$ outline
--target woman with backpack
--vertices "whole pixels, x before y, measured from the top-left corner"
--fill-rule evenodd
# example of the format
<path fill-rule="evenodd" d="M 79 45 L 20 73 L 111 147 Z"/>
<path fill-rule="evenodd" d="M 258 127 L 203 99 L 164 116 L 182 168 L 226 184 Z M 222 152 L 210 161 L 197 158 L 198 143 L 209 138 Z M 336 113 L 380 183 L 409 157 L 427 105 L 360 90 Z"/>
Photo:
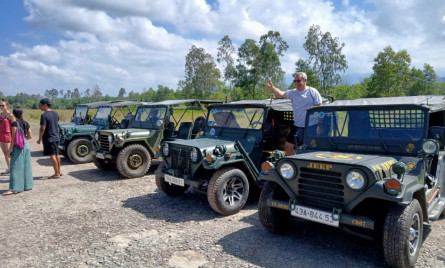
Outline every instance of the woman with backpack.
<path fill-rule="evenodd" d="M 23 120 L 23 109 L 19 107 L 15 107 L 13 110 L 13 114 L 16 119 L 12 124 L 11 131 L 11 140 L 9 148 L 10 156 L 10 182 L 9 191 L 3 193 L 2 195 L 8 195 L 20 193 L 20 192 L 30 190 L 33 188 L 33 181 L 31 161 L 31 152 L 29 143 L 26 141 L 32 138 L 31 128 L 27 122 Z"/>

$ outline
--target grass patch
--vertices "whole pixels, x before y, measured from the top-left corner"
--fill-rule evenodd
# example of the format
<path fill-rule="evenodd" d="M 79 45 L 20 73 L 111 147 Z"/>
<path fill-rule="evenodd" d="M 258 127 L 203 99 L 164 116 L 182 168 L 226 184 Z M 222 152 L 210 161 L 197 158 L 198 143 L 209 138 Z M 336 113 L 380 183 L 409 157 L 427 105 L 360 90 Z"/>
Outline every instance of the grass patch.
<path fill-rule="evenodd" d="M 34 123 L 40 123 L 40 118 L 43 113 L 44 112 L 39 110 L 41 109 L 24 109 L 24 114 L 23 116 L 26 121 Z M 71 121 L 74 110 L 68 110 L 57 109 L 53 110 L 56 111 L 59 115 L 59 122 L 67 122 Z"/>

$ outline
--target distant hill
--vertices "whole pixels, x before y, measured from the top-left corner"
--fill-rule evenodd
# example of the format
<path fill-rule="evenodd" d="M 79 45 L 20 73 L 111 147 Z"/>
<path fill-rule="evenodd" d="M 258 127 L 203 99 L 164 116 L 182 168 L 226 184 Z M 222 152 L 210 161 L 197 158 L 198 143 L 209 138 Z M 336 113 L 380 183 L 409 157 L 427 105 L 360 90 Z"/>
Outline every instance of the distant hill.
<path fill-rule="evenodd" d="M 445 81 L 445 77 L 439 77 L 438 80 L 439 83 L 444 83 Z"/>

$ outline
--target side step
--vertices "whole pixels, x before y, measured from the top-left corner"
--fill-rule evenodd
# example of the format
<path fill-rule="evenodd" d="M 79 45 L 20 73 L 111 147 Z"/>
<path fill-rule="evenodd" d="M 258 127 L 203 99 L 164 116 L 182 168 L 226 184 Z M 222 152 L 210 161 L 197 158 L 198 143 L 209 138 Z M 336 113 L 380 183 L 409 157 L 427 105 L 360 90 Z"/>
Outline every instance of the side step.
<path fill-rule="evenodd" d="M 433 202 L 428 210 L 428 218 L 433 221 L 438 219 L 441 215 L 445 208 L 445 198 L 438 198 Z"/>

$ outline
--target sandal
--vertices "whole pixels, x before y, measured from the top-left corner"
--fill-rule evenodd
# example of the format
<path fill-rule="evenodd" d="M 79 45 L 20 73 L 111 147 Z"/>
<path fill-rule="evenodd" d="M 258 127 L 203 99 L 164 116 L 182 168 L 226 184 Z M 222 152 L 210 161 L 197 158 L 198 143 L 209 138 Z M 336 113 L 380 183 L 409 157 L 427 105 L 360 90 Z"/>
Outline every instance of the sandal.
<path fill-rule="evenodd" d="M 16 194 L 19 194 L 17 193 L 19 192 L 7 191 L 1 194 L 4 196 Z"/>
<path fill-rule="evenodd" d="M 46 178 L 48 179 L 59 179 L 62 177 L 60 176 L 52 175 L 48 177 Z"/>

